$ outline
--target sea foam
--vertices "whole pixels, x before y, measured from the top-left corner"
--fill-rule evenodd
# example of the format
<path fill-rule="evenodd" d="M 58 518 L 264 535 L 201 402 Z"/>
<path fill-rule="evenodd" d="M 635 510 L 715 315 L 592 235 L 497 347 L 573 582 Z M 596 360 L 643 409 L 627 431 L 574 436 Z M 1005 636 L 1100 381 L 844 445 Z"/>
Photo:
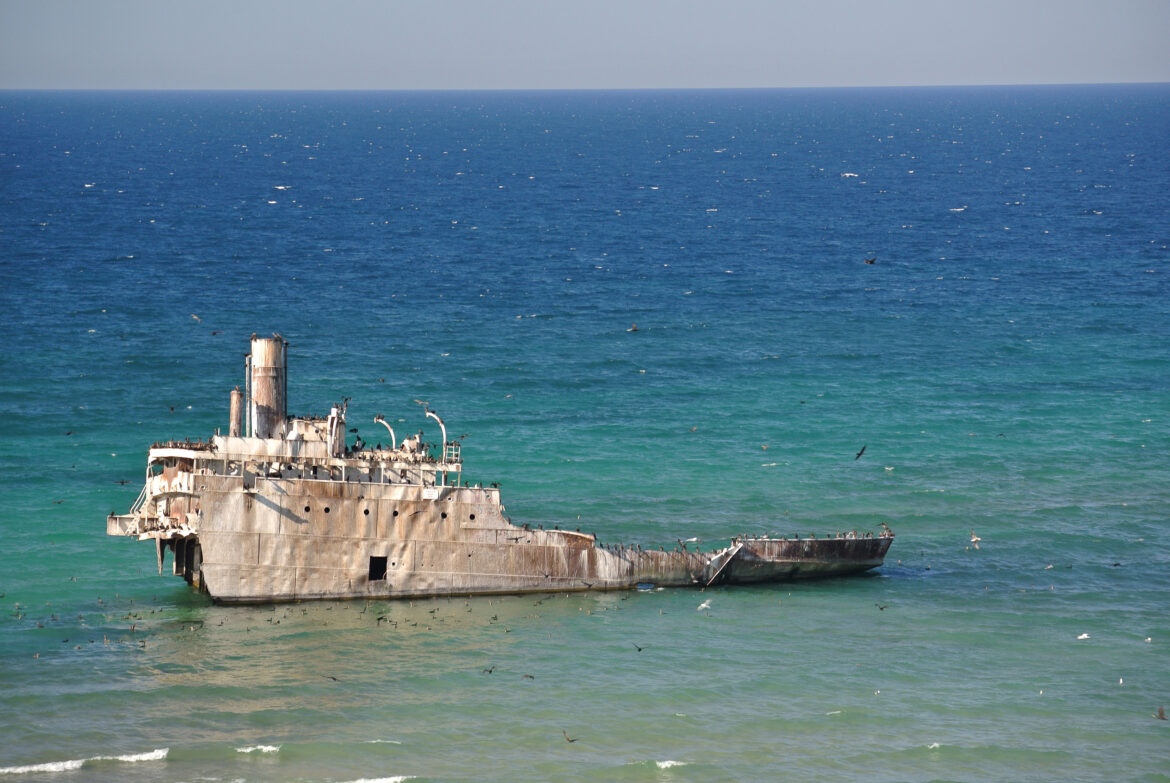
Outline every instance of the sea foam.
<path fill-rule="evenodd" d="M 127 763 L 162 760 L 166 758 L 169 752 L 169 748 L 161 748 L 149 752 L 116 756 L 97 756 L 88 758 L 0 768 L 0 774 L 19 774 L 72 771 L 80 769 L 86 765 L 94 762 L 111 761 Z"/>

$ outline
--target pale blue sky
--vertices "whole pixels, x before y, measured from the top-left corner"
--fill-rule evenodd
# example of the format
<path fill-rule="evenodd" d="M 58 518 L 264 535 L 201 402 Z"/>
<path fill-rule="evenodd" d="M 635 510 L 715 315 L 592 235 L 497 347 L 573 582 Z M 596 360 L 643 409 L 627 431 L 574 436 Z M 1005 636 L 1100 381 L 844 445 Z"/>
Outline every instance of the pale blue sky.
<path fill-rule="evenodd" d="M 211 89 L 523 89 L 854 86 L 1133 82 L 1170 82 L 1170 0 L 811 0 L 804 2 L 749 0 L 277 0 L 0 0 L 0 88 Z"/>

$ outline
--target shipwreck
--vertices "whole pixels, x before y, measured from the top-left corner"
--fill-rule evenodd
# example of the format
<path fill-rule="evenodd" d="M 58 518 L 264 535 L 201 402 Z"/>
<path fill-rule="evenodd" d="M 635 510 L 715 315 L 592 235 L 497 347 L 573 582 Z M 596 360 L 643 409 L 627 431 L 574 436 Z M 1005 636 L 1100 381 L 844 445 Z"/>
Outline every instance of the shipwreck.
<path fill-rule="evenodd" d="M 174 573 L 219 603 L 253 603 L 336 598 L 396 598 L 429 596 L 630 589 L 639 586 L 698 586 L 754 583 L 856 574 L 881 566 L 894 535 L 883 522 L 881 532 L 805 538 L 736 537 L 725 547 L 705 553 L 680 544 L 672 549 L 599 544 L 593 535 L 565 529 L 539 529 L 513 524 L 504 512 L 498 487 L 462 484 L 462 444 L 448 439 L 444 421 L 428 407 L 423 410 L 442 433 L 439 445 L 425 444 L 417 433 L 400 441 L 383 416 L 374 419 L 388 430 L 389 448 L 348 442 L 345 402 L 335 405 L 326 417 L 290 417 L 287 412 L 287 342 L 281 337 L 253 338 L 245 364 L 245 390 L 231 390 L 228 434 L 215 434 L 206 441 L 167 441 L 149 447 L 144 486 L 128 514 L 109 514 L 106 533 L 153 542 L 160 575 L 169 549 Z"/>

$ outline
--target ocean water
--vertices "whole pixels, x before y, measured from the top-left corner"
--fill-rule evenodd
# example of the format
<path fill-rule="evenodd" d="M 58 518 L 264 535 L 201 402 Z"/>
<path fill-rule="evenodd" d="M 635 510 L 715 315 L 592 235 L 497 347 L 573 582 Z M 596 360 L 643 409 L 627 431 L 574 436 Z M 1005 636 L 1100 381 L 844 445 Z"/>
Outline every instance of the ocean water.
<path fill-rule="evenodd" d="M 0 781 L 358 781 L 1170 780 L 1170 724 L 1153 717 L 1170 692 L 1170 86 L 766 91 L 509 93 L 0 93 Z M 350 423 L 376 442 L 380 412 L 402 433 L 429 429 L 414 399 L 426 400 L 464 440 L 467 479 L 498 482 L 514 521 L 580 527 L 607 541 L 657 546 L 693 536 L 714 547 L 739 533 L 817 534 L 889 524 L 897 535 L 884 567 L 865 577 L 767 587 L 219 608 L 170 575 L 158 576 L 150 546 L 104 535 L 106 513 L 127 511 L 140 490 L 146 448 L 162 437 L 206 437 L 223 427 L 251 332 L 290 339 L 290 410 L 313 415 L 350 396 Z"/>

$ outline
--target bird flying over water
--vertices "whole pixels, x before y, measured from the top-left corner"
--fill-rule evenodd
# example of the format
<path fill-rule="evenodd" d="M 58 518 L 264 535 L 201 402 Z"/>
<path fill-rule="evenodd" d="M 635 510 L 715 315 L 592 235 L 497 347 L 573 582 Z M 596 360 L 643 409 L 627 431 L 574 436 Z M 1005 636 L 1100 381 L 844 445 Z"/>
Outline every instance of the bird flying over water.
<path fill-rule="evenodd" d="M 861 457 L 865 452 L 867 446 L 865 445 L 864 444 L 860 451 L 856 454 L 855 459 L 855 461 L 861 458 Z"/>
<path fill-rule="evenodd" d="M 564 730 L 562 730 L 564 737 L 567 742 L 572 743 L 576 742 L 580 738 L 570 738 Z"/>

